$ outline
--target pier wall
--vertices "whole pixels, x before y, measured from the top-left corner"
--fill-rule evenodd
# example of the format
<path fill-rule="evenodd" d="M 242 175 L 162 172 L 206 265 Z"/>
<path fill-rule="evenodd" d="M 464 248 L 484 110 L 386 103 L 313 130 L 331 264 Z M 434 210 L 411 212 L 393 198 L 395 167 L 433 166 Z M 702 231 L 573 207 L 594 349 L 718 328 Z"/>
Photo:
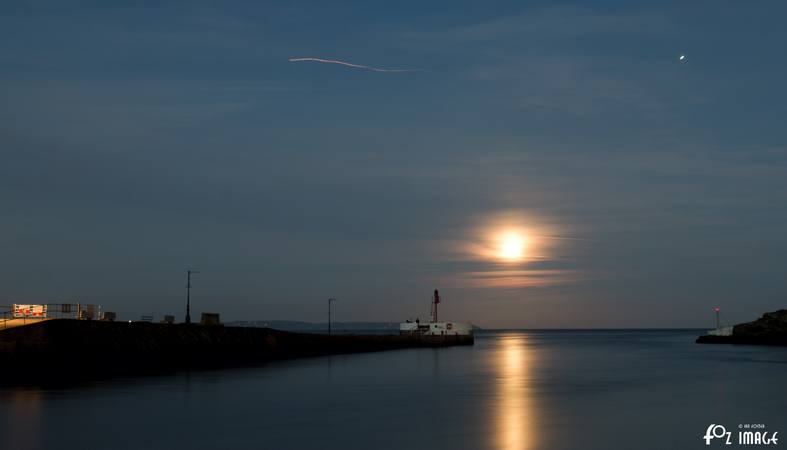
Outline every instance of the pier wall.
<path fill-rule="evenodd" d="M 369 352 L 407 348 L 473 345 L 473 336 L 442 336 L 426 337 L 399 335 L 332 335 L 287 332 L 264 328 L 254 328 L 135 322 L 107 322 L 80 320 L 56 319 L 0 331 L 0 379 L 17 378 L 81 377 L 99 374 L 130 374 L 189 369 L 212 368 L 255 364 L 268 361 L 335 354 Z"/>

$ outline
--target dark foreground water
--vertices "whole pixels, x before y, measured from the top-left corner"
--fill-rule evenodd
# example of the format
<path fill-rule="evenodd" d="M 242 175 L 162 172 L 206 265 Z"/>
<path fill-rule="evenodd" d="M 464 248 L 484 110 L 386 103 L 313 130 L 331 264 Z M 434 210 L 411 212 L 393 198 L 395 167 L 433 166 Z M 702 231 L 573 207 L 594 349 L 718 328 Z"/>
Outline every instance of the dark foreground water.
<path fill-rule="evenodd" d="M 307 359 L 273 363 L 261 367 L 98 382 L 79 387 L 52 389 L 0 389 L 0 449 L 235 449 L 644 449 L 743 448 L 714 440 L 709 448 L 701 438 L 710 424 L 722 424 L 736 436 L 739 424 L 761 424 L 786 436 L 780 447 L 787 445 L 787 348 L 693 344 L 697 331 L 515 331 L 478 334 L 475 347 L 407 350 Z"/>

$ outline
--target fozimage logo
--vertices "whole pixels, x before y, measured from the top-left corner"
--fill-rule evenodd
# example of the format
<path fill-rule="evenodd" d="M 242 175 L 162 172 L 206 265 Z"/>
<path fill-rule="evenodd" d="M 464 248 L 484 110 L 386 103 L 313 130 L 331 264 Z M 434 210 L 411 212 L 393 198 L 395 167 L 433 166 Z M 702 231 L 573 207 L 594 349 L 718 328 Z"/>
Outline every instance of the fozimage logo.
<path fill-rule="evenodd" d="M 710 424 L 702 438 L 707 446 L 711 445 L 712 441 L 717 440 L 725 445 L 778 445 L 778 431 L 768 432 L 764 424 L 739 424 L 737 434 L 727 430 L 725 426 L 718 424 Z"/>

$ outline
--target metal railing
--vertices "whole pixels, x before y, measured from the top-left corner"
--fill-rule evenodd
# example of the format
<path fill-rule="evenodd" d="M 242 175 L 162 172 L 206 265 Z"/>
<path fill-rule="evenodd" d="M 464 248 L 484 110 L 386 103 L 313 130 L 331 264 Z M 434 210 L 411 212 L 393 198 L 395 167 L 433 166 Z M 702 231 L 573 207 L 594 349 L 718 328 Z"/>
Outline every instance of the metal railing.
<path fill-rule="evenodd" d="M 76 303 L 56 303 L 52 304 L 47 304 L 47 318 L 59 318 L 87 320 L 102 319 L 103 315 L 102 306 L 100 305 Z"/>
<path fill-rule="evenodd" d="M 41 321 L 47 319 L 43 317 L 21 316 L 15 317 L 12 311 L 2 311 L 0 314 L 0 329 L 4 329 L 9 328 L 20 325 L 25 325 L 29 323 L 33 323 Z"/>
<path fill-rule="evenodd" d="M 48 319 L 64 319 L 87 320 L 102 320 L 104 315 L 101 305 L 74 303 L 45 303 L 46 311 L 43 316 L 34 316 L 16 313 L 16 315 L 11 305 L 0 305 L 0 329 L 10 328 L 9 321 L 14 325 L 18 325 L 20 320 L 22 325 Z"/>
<path fill-rule="evenodd" d="M 11 318 L 11 314 L 10 311 L 4 311 L 0 312 L 0 321 L 2 324 L 2 329 L 4 329 L 7 327 L 7 323 L 10 318 Z"/>

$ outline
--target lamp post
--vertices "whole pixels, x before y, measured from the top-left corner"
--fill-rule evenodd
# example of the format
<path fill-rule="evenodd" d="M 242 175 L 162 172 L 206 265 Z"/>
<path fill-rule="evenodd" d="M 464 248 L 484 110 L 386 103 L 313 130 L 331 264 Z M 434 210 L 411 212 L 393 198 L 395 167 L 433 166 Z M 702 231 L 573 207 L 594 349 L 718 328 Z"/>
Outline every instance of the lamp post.
<path fill-rule="evenodd" d="M 191 324 L 190 311 L 190 287 L 191 289 L 190 281 L 191 275 L 194 274 L 200 273 L 199 271 L 191 270 L 187 270 L 187 302 L 186 309 L 185 324 Z"/>
<path fill-rule="evenodd" d="M 328 301 L 328 335 L 330 336 L 332 332 L 331 327 L 331 303 L 337 301 L 337 299 L 335 298 L 329 298 Z"/>

